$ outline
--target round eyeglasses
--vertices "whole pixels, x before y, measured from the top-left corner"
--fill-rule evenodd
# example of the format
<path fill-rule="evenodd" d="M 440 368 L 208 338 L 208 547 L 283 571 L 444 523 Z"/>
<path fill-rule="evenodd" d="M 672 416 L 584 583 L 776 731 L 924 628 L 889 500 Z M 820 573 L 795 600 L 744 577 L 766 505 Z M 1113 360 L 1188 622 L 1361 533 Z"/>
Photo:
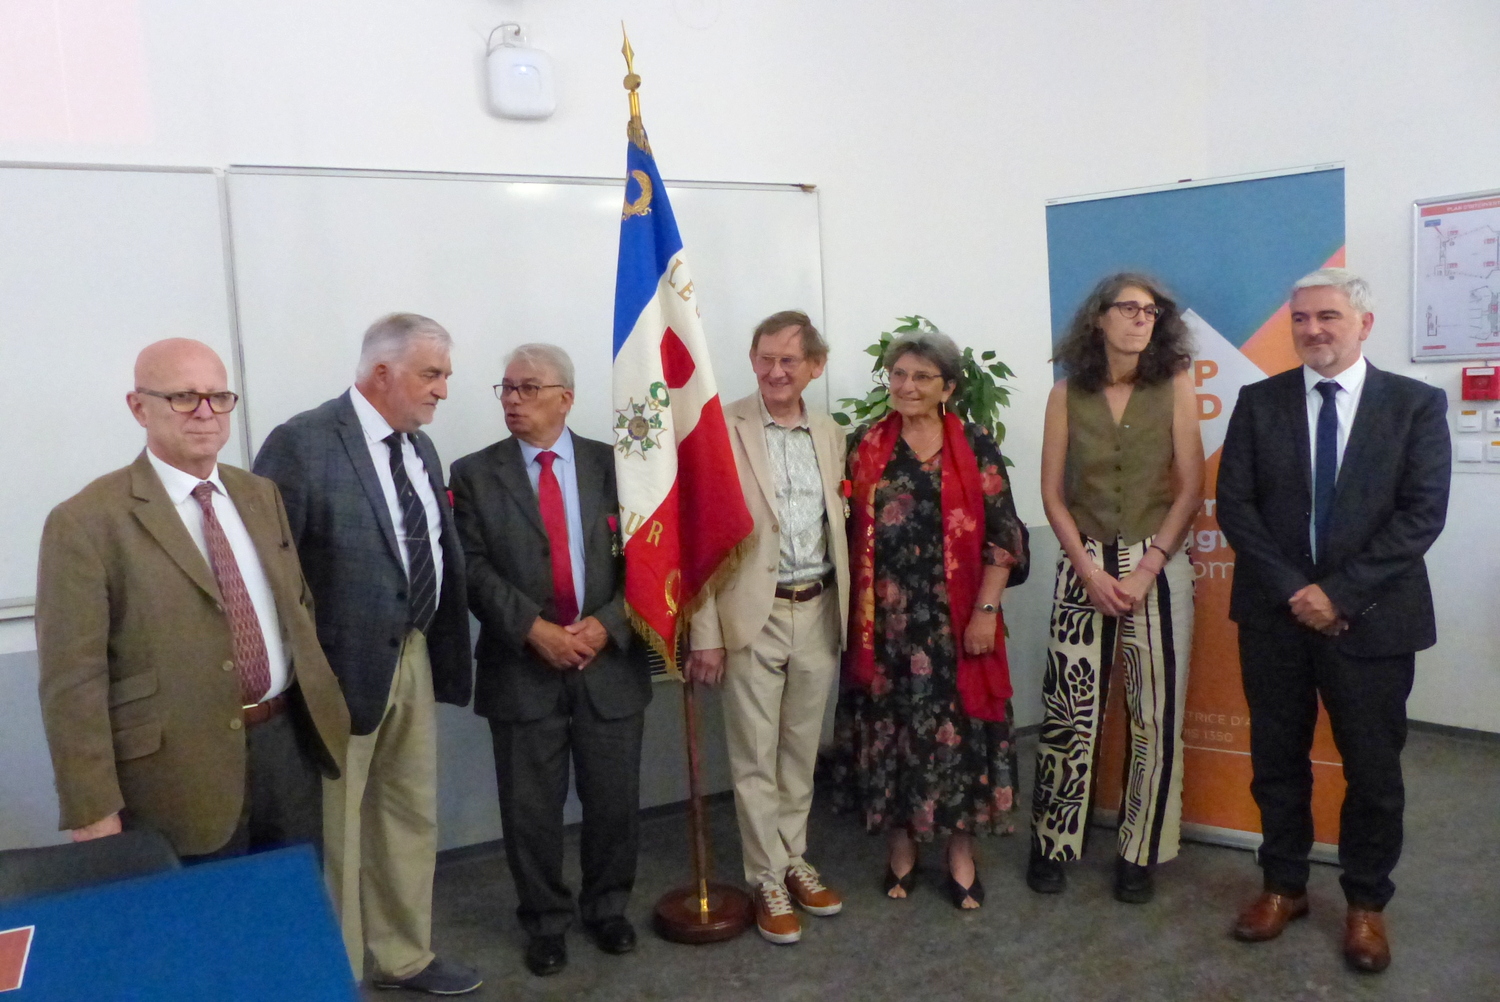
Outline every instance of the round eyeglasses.
<path fill-rule="evenodd" d="M 1116 308 L 1125 319 L 1133 319 L 1142 313 L 1153 320 L 1159 317 L 1165 310 L 1154 304 L 1143 305 L 1134 301 L 1119 301 L 1110 304 L 1111 308 Z"/>

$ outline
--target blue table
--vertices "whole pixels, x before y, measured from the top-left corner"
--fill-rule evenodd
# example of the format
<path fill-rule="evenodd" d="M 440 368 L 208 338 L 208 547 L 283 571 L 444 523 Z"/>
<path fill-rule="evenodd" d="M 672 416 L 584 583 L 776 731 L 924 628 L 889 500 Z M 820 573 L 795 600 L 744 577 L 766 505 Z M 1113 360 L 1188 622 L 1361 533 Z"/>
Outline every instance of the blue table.
<path fill-rule="evenodd" d="M 22 988 L 0 995 L 0 1002 L 109 1000 L 113 1002 L 324 1002 L 350 1002 L 359 999 L 342 941 L 312 850 L 296 847 L 22 901 L 0 909 L 0 930 L 36 926 Z"/>

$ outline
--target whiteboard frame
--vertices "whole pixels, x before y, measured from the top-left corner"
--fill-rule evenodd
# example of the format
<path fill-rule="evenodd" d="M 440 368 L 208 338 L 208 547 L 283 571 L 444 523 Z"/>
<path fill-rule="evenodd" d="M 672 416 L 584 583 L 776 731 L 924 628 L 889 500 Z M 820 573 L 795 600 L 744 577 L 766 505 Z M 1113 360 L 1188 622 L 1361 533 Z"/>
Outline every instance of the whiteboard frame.
<path fill-rule="evenodd" d="M 238 318 L 232 256 L 224 215 L 227 193 L 224 169 L 215 167 L 182 165 L 123 164 L 0 160 L 0 170 L 8 169 L 187 174 L 208 174 L 214 176 L 221 210 L 221 236 L 225 243 L 224 265 L 228 307 L 227 324 L 234 357 L 234 382 L 243 390 L 241 355 L 238 333 Z M 0 622 L 33 619 L 35 612 L 35 595 L 0 597 Z M 242 443 L 248 460 L 248 437 L 244 432 L 245 422 L 240 421 Z M 821 244 L 821 225 L 819 236 Z"/>
<path fill-rule="evenodd" d="M 116 164 L 0 160 L 0 169 L 12 169 L 211 174 L 216 180 L 228 310 L 227 324 L 232 354 L 230 361 L 233 381 L 245 398 L 249 396 L 245 381 L 245 363 L 240 321 L 240 306 L 236 281 L 234 233 L 228 186 L 229 174 L 317 176 L 520 183 L 568 184 L 604 187 L 625 185 L 625 176 L 594 176 L 491 173 L 241 164 L 218 167 L 180 165 Z M 826 319 L 826 265 L 824 257 L 821 193 L 815 183 L 719 181 L 688 179 L 663 179 L 666 184 L 683 188 L 801 192 L 815 195 L 818 226 L 820 309 Z M 34 618 L 34 596 L 0 597 L 0 622 Z M 247 462 L 252 458 L 250 429 L 247 421 L 238 421 L 239 438 Z M 828 409 L 833 409 L 832 388 L 826 387 Z"/>
<path fill-rule="evenodd" d="M 1436 204 L 1500 197 L 1500 188 L 1482 191 L 1463 193 L 1417 200 L 1412 203 L 1411 213 L 1410 300 L 1411 304 L 1410 349 L 1411 361 L 1415 363 L 1434 363 L 1500 360 L 1500 348 L 1486 353 L 1472 353 L 1433 355 L 1420 355 L 1418 348 L 1419 331 L 1425 330 L 1425 323 L 1418 318 L 1419 304 L 1418 288 L 1419 284 L 1418 249 L 1423 228 L 1421 212 L 1424 207 Z"/>

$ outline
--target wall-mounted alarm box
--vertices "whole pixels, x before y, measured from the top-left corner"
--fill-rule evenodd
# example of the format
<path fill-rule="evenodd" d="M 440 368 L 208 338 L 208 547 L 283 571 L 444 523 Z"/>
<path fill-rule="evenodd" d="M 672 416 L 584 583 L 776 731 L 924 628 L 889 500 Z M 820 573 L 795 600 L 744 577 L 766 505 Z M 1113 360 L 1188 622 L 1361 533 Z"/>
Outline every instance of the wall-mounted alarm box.
<path fill-rule="evenodd" d="M 489 103 L 494 113 L 505 118 L 534 120 L 548 118 L 555 110 L 556 104 L 552 61 L 546 52 L 526 47 L 518 26 L 506 25 L 497 30 L 516 28 L 507 32 L 500 43 L 492 45 L 486 58 Z"/>
<path fill-rule="evenodd" d="M 1500 400 L 1500 373 L 1495 365 L 1465 367 L 1462 371 L 1462 400 Z"/>

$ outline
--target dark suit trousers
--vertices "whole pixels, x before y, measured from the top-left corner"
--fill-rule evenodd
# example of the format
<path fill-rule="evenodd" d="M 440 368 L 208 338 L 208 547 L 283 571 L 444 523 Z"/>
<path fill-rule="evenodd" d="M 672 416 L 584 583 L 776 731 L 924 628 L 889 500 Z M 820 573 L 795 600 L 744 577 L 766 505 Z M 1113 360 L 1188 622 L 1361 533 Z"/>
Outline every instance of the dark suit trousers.
<path fill-rule="evenodd" d="M 563 812 L 568 791 L 570 754 L 583 813 L 581 848 L 582 884 L 577 907 L 586 924 L 622 915 L 634 884 L 639 843 L 639 776 L 644 712 L 606 721 L 595 714 L 580 672 L 564 672 L 565 686 L 553 711 L 540 719 L 517 723 L 491 719 L 505 850 L 519 897 L 518 918 L 530 936 L 561 934 L 572 924 L 572 895 L 563 880 Z"/>
<path fill-rule="evenodd" d="M 1313 843 L 1311 750 L 1320 694 L 1328 711 L 1335 742 L 1342 757 L 1347 790 L 1341 810 L 1339 852 L 1342 886 L 1350 905 L 1380 911 L 1395 893 L 1390 875 L 1400 857 L 1403 837 L 1404 789 L 1400 758 L 1407 736 L 1406 702 L 1414 679 L 1414 654 L 1358 658 L 1338 651 L 1335 641 L 1291 623 L 1266 631 L 1241 625 L 1239 635 L 1243 684 L 1251 716 L 1252 793 L 1261 811 L 1264 840 L 1258 856 L 1267 890 L 1296 894 L 1305 888 L 1309 873 L 1308 854 Z"/>
<path fill-rule="evenodd" d="M 211 854 L 184 857 L 184 863 L 208 862 L 286 845 L 307 843 L 322 855 L 322 777 L 318 767 L 306 749 L 296 720 L 301 709 L 289 707 L 285 712 L 246 731 L 247 753 L 246 791 L 239 822 L 225 845 Z"/>

